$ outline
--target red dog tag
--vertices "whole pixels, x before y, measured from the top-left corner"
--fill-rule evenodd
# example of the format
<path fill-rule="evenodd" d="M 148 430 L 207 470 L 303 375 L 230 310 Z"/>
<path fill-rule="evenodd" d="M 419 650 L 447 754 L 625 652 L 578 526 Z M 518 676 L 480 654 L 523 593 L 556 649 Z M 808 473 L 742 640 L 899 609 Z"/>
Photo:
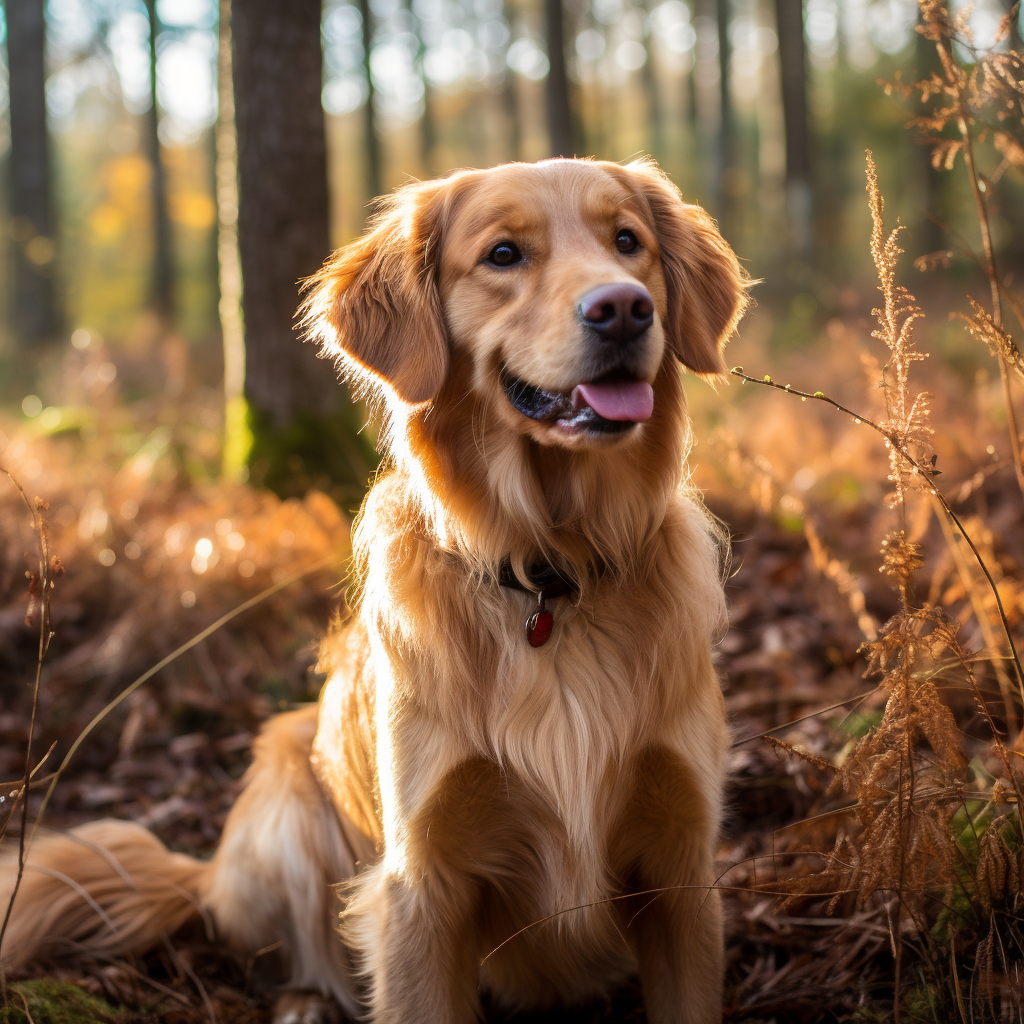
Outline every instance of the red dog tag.
<path fill-rule="evenodd" d="M 551 635 L 554 623 L 553 614 L 546 609 L 543 593 L 538 595 L 538 610 L 529 617 L 526 624 L 526 633 L 529 644 L 535 648 L 542 646 L 547 642 Z"/>

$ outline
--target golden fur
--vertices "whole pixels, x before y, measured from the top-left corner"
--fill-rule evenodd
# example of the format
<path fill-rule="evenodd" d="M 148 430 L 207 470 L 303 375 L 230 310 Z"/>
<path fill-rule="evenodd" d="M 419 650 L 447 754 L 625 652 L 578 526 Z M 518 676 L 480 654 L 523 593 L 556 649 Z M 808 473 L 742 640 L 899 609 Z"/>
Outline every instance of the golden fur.
<path fill-rule="evenodd" d="M 283 939 L 295 984 L 335 996 L 349 1014 L 368 1004 L 373 1021 L 469 1022 L 477 1018 L 481 986 L 508 1004 L 557 1005 L 583 999 L 638 970 L 652 1024 L 719 1020 L 722 966 L 720 908 L 711 884 L 728 731 L 710 648 L 724 621 L 720 538 L 683 476 L 689 436 L 679 363 L 704 376 L 722 371 L 720 350 L 742 311 L 746 279 L 706 213 L 688 204 L 654 165 L 558 160 L 461 173 L 397 191 L 365 237 L 337 254 L 311 284 L 305 320 L 327 355 L 383 406 L 389 464 L 367 496 L 354 533 L 354 616 L 325 640 L 321 659 L 329 677 L 319 707 L 279 716 L 268 724 L 214 860 L 206 866 L 169 853 L 135 825 L 89 825 L 110 848 L 85 878 L 60 890 L 47 870 L 87 835 L 81 830 L 37 844 L 15 911 L 11 962 L 21 962 L 61 934 L 116 949 L 137 948 L 190 915 L 193 896 L 228 942 L 250 951 Z M 655 301 L 655 318 L 640 344 L 641 377 L 654 384 L 654 415 L 613 438 L 580 435 L 517 413 L 501 390 L 501 369 L 550 392 L 568 392 L 581 380 L 589 342 L 575 309 L 589 288 L 612 282 L 639 282 Z M 558 625 L 546 647 L 530 648 L 522 627 L 535 599 L 496 583 L 504 557 L 526 583 L 528 566 L 545 560 L 579 581 L 579 594 L 553 602 Z M 133 896 L 131 912 L 108 921 L 84 913 L 83 889 L 104 908 L 129 877 L 135 883 L 167 878 L 159 908 Z M 510 237 L 526 257 L 515 269 L 497 271 L 483 259 L 495 244 Z M 342 942 L 337 939 L 333 881 L 343 884 Z M 623 228 L 634 232 L 640 249 L 625 255 L 614 244 Z M 73 929 L 55 912 L 37 917 L 42 905 L 77 909 Z"/>

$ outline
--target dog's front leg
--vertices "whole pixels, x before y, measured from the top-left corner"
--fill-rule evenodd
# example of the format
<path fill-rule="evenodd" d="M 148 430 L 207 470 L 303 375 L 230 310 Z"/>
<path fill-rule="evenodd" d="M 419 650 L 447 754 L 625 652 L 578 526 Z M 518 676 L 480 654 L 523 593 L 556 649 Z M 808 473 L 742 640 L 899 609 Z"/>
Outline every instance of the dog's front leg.
<path fill-rule="evenodd" d="M 476 897 L 468 882 L 429 869 L 389 871 L 383 862 L 360 879 L 356 895 L 350 905 L 346 930 L 362 952 L 369 982 L 370 1018 L 375 1024 L 471 1024 L 479 1015 L 478 979 L 479 969 L 471 917 Z"/>
<path fill-rule="evenodd" d="M 636 932 L 638 964 L 649 1024 L 717 1024 L 721 1019 L 723 959 L 723 942 L 720 901 L 716 892 L 701 887 L 711 883 L 710 872 L 699 871 L 694 873 L 673 874 L 660 880 L 662 885 L 696 885 L 693 889 L 669 890 L 651 900 L 650 896 L 640 897 L 641 905 L 648 903 L 636 916 L 633 926 Z M 686 878 L 686 882 L 669 882 L 669 877 Z"/>
<path fill-rule="evenodd" d="M 721 1019 L 723 960 L 723 940 L 720 901 L 714 888 L 713 850 L 717 833 L 716 791 L 706 779 L 665 748 L 653 748 L 638 760 L 634 793 L 619 825 L 613 859 L 638 896 L 628 902 L 628 925 L 633 934 L 648 1020 L 653 1024 L 717 1024 Z"/>

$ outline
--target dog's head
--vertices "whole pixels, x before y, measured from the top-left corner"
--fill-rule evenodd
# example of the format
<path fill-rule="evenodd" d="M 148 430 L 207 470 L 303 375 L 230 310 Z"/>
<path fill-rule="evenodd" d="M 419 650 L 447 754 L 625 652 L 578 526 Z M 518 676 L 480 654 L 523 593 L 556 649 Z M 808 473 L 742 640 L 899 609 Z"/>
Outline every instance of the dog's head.
<path fill-rule="evenodd" d="M 407 186 L 393 195 L 367 235 L 339 252 L 314 280 L 304 314 L 314 336 L 359 384 L 387 400 L 395 442 L 423 461 L 425 433 L 438 448 L 443 430 L 449 447 L 477 445 L 483 436 L 549 461 L 553 451 L 591 461 L 612 449 L 637 458 L 656 432 L 679 431 L 684 412 L 678 384 L 680 364 L 705 377 L 723 372 L 720 350 L 742 312 L 746 279 L 735 256 L 703 209 L 684 203 L 678 191 L 651 161 L 622 166 L 605 162 L 554 160 L 536 164 L 512 164 Z M 460 437 L 452 422 L 476 417 L 476 427 Z M 430 453 L 459 463 L 458 451 Z"/>

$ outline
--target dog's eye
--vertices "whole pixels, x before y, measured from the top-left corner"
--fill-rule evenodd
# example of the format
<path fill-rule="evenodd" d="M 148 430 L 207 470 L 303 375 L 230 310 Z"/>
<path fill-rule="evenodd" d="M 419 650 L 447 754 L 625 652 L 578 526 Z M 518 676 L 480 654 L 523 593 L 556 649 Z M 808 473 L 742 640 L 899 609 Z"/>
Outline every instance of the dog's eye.
<path fill-rule="evenodd" d="M 631 254 L 635 252 L 639 249 L 639 243 L 634 233 L 624 229 L 617 233 L 615 241 L 616 247 L 620 253 L 627 254 Z"/>
<path fill-rule="evenodd" d="M 517 246 L 511 241 L 503 241 L 494 247 L 487 256 L 487 262 L 499 267 L 508 267 L 520 262 L 523 258 L 521 253 Z"/>

